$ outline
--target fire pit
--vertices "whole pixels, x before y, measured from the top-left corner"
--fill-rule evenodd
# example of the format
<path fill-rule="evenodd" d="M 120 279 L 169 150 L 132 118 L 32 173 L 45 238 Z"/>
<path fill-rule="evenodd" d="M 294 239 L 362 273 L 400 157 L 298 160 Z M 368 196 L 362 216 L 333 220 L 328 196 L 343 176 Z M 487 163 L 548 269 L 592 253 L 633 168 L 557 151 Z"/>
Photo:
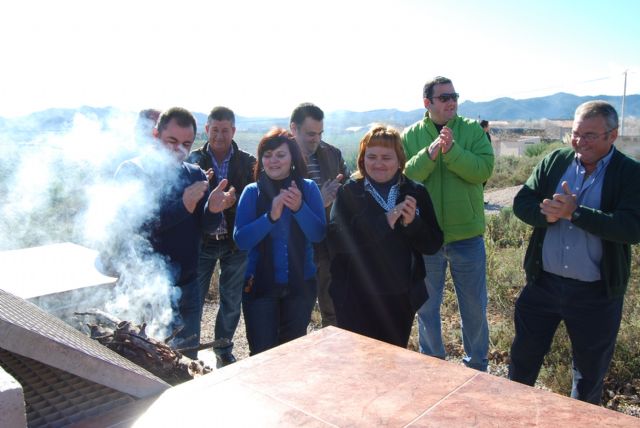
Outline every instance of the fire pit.
<path fill-rule="evenodd" d="M 147 397 L 154 397 L 170 387 L 167 383 L 100 344 L 61 320 L 58 316 L 67 316 L 78 309 L 78 305 L 92 305 L 90 298 L 97 296 L 115 285 L 115 279 L 100 274 L 94 266 L 95 252 L 73 244 L 57 244 L 48 246 L 0 253 L 0 268 L 8 281 L 3 282 L 0 292 L 0 381 L 0 408 L 4 425 L 7 420 L 14 426 L 25 419 L 29 427 L 46 426 L 64 426 L 113 411 L 135 403 Z M 19 383 L 18 391 L 10 381 L 12 377 Z M 9 383 L 11 388 L 3 388 L 4 383 Z M 22 395 L 25 403 L 18 403 Z"/>

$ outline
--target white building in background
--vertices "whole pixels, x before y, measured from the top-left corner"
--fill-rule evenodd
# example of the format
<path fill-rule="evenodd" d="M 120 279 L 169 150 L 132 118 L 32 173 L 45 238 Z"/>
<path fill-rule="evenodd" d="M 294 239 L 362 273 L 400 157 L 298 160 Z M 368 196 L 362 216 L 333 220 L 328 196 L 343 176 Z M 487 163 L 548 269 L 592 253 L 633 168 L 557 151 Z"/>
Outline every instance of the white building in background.
<path fill-rule="evenodd" d="M 496 142 L 494 145 L 495 156 L 523 156 L 528 146 L 537 144 L 541 142 L 541 136 L 522 136 L 515 140 L 508 140 Z"/>

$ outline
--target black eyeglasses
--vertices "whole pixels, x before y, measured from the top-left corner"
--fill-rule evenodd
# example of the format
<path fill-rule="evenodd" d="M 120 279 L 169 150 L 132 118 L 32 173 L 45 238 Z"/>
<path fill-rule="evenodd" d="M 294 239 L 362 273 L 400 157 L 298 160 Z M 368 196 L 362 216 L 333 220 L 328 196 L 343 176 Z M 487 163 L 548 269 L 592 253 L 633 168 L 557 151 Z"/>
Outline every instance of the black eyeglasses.
<path fill-rule="evenodd" d="M 459 97 L 459 93 L 445 93 L 441 94 L 438 96 L 432 97 L 431 101 L 433 102 L 433 99 L 436 98 L 441 102 L 445 103 L 451 100 L 458 102 L 457 101 Z"/>

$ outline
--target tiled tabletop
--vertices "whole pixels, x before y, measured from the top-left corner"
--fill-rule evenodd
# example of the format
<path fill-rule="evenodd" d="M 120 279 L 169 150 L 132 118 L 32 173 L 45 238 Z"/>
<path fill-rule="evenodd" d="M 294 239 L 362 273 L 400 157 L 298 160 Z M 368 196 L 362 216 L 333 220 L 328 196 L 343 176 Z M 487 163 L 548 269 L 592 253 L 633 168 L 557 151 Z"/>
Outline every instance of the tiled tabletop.
<path fill-rule="evenodd" d="M 535 427 L 597 426 L 618 427 L 640 426 L 640 419 L 635 418 L 545 391 L 536 389 L 364 337 L 333 327 L 328 327 L 292 342 L 216 371 L 211 374 L 170 389 L 159 397 L 135 423 L 138 427 L 179 426 L 336 426 L 342 427 L 377 426 L 401 427 L 405 426 L 516 427 L 520 426 Z"/>

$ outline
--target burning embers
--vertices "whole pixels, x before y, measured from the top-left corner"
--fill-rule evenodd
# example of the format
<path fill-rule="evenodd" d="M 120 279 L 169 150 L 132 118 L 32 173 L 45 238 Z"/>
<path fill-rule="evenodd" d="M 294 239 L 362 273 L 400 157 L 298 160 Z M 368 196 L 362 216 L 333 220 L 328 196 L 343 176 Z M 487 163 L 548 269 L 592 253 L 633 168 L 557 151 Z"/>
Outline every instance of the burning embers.
<path fill-rule="evenodd" d="M 148 336 L 145 331 L 147 324 L 136 325 L 129 321 L 123 321 L 100 310 L 92 310 L 88 312 L 74 314 L 80 316 L 91 316 L 96 320 L 95 324 L 87 324 L 90 330 L 90 337 L 96 340 L 110 349 L 152 373 L 172 385 L 209 373 L 213 370 L 201 361 L 195 361 L 185 356 L 178 350 L 173 349 L 169 344 L 179 330 L 177 330 L 163 341 L 159 341 Z"/>

